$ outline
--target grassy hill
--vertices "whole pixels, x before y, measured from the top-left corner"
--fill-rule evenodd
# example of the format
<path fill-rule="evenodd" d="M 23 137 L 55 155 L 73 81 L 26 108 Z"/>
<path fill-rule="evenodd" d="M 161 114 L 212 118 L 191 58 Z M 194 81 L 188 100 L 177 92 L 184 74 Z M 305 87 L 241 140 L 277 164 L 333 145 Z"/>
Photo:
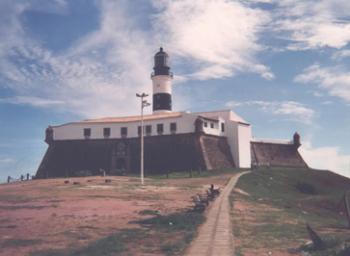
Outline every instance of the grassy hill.
<path fill-rule="evenodd" d="M 308 252 L 304 255 L 350 255 L 350 250 L 346 249 L 348 242 L 350 246 L 350 230 L 345 216 L 343 198 L 344 192 L 350 188 L 350 179 L 344 177 L 331 172 L 308 169 L 300 169 L 274 168 L 256 170 L 240 179 L 237 186 L 238 190 L 234 191 L 230 197 L 233 204 L 233 211 L 232 216 L 234 224 L 234 232 L 237 255 L 299 255 L 303 252 Z M 309 238 L 305 227 L 307 222 L 327 243 L 327 250 L 315 250 L 309 245 L 304 245 Z"/>

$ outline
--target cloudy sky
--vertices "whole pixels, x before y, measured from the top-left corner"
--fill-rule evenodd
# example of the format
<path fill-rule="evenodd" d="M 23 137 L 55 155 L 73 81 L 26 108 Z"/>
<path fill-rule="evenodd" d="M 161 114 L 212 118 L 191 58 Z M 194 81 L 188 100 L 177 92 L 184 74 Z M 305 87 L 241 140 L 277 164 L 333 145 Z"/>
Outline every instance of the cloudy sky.
<path fill-rule="evenodd" d="M 119 0 L 0 0 L 0 180 L 4 181 L 7 175 L 16 176 L 29 172 L 34 174 L 47 147 L 43 141 L 45 129 L 49 124 L 53 125 L 85 118 L 137 114 L 139 107 L 135 92 L 151 92 L 152 57 L 161 45 L 169 53 L 174 74 L 173 99 L 176 110 L 200 111 L 222 109 L 232 109 L 252 124 L 254 136 L 258 138 L 278 138 L 289 139 L 296 130 L 301 134 L 303 146 L 300 150 L 311 167 L 333 170 L 350 177 L 350 1 L 346 0 L 141 0 L 134 1 Z"/>

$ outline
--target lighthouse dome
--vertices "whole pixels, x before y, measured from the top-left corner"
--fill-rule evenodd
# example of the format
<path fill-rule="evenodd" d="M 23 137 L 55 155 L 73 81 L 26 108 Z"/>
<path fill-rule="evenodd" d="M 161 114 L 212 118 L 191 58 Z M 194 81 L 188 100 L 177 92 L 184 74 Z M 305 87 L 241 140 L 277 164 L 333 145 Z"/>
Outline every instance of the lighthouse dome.
<path fill-rule="evenodd" d="M 162 47 L 161 46 L 159 50 L 155 55 L 155 57 L 160 56 L 164 56 L 168 58 L 169 57 L 167 53 L 164 51 Z"/>
<path fill-rule="evenodd" d="M 169 56 L 163 49 L 161 46 L 160 49 L 155 55 L 154 58 L 154 75 L 171 75 L 169 64 L 168 62 Z"/>

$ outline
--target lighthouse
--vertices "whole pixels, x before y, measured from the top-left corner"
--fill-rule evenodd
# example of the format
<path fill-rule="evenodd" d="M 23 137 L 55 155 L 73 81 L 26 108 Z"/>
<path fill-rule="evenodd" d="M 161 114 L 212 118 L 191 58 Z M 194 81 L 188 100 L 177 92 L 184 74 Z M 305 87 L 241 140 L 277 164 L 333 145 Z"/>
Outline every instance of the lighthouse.
<path fill-rule="evenodd" d="M 169 62 L 168 64 L 169 57 L 167 53 L 163 51 L 163 47 L 160 47 L 160 51 L 155 54 L 154 59 L 154 65 L 153 69 L 154 71 L 151 75 L 153 86 L 153 113 L 157 114 L 158 113 L 166 113 L 172 111 L 172 82 L 173 75 L 170 71 Z"/>

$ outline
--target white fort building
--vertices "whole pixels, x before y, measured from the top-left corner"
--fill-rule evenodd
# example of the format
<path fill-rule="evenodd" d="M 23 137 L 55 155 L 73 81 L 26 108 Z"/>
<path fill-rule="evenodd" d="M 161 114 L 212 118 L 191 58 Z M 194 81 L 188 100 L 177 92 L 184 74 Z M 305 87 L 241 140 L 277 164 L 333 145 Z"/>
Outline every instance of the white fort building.
<path fill-rule="evenodd" d="M 291 140 L 279 141 L 257 140 L 252 139 L 251 125 L 241 117 L 230 110 L 223 110 L 193 113 L 172 111 L 172 82 L 173 76 L 168 62 L 169 56 L 161 47 L 154 57 L 154 71 L 151 75 L 153 87 L 153 114 L 143 116 L 145 141 L 145 167 L 146 173 L 164 173 L 173 171 L 206 170 L 225 168 L 249 168 L 260 165 L 302 167 L 307 166 L 298 152 L 300 144 L 300 137 L 296 132 Z M 54 126 L 49 126 L 46 131 L 46 136 L 45 140 L 49 146 L 36 174 L 37 178 L 68 176 L 91 175 L 99 174 L 100 170 L 104 170 L 109 174 L 116 174 L 120 172 L 138 172 L 140 168 L 140 150 L 141 116 L 128 116 L 124 117 L 107 117 L 95 119 L 90 119 Z"/>

